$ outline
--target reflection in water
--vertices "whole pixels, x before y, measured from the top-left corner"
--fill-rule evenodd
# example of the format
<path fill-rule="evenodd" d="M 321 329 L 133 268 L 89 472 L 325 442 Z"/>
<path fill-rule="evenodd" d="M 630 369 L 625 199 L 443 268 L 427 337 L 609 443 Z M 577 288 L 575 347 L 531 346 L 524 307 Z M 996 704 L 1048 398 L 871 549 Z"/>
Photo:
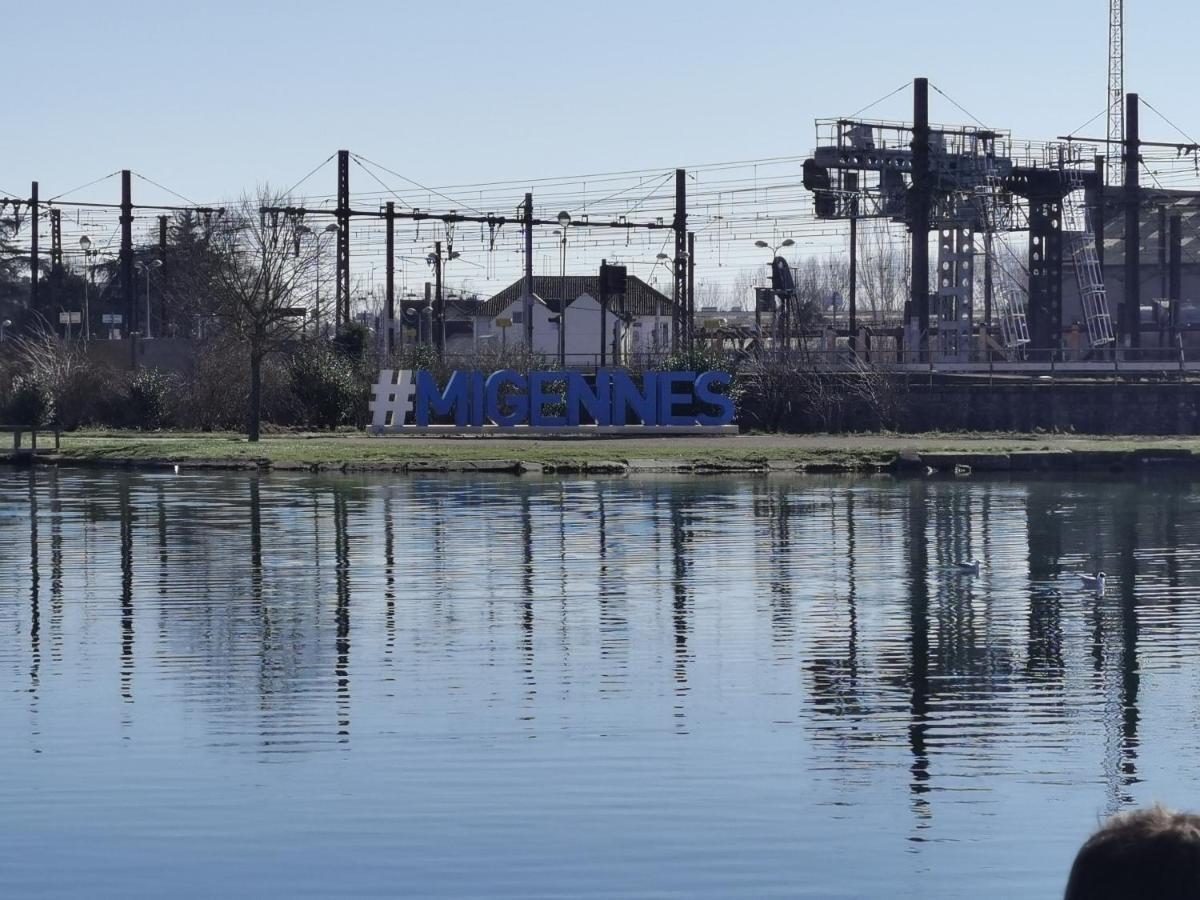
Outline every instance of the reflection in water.
<path fill-rule="evenodd" d="M 346 494 L 339 491 L 334 493 L 333 502 L 335 549 L 336 604 L 336 667 L 338 711 L 338 735 L 343 740 L 348 737 L 350 725 L 350 565 L 349 509 Z"/>
<path fill-rule="evenodd" d="M 1061 861 L 1033 848 L 1074 842 L 1096 815 L 1181 789 L 1171 773 L 1194 766 L 1190 670 L 1200 658 L 1200 511 L 1190 484 L 957 480 L 393 480 L 67 473 L 0 473 L 0 664 L 14 690 L 0 694 L 0 771 L 0 793 L 30 816 L 40 771 L 27 758 L 63 758 L 59 780 L 85 747 L 89 764 L 134 767 L 164 791 L 180 774 L 304 759 L 324 772 L 298 794 L 322 796 L 351 836 L 368 822 L 334 801 L 347 790 L 408 843 L 395 851 L 408 862 L 432 853 L 421 836 L 451 829 L 493 871 L 525 872 L 543 845 L 578 861 L 561 841 L 583 819 L 614 841 L 638 818 L 641 845 L 683 853 L 663 835 L 680 834 L 699 861 L 694 882 L 671 882 L 680 894 L 736 894 L 735 860 L 757 860 L 765 882 L 786 891 L 798 857 L 819 879 L 869 878 L 836 862 L 854 857 L 856 814 L 913 823 L 874 839 L 873 851 L 891 881 L 936 895 L 934 879 L 961 869 L 987 873 L 987 858 L 957 855 L 997 835 L 1027 851 L 1031 877 L 1047 878 Z M 345 782 L 320 762 L 331 745 L 351 754 L 372 787 Z M 1028 807 L 1049 796 L 1064 810 L 1042 838 L 1029 830 Z M 224 801 L 271 778 L 242 771 L 241 781 L 206 783 Z M 1082 592 L 1075 573 L 1100 568 L 1111 574 L 1108 597 Z M 84 787 L 57 812 L 90 821 Z M 594 872 L 604 893 L 632 890 L 605 868 Z M 979 578 L 958 575 L 954 564 L 977 557 L 985 564 Z M 0 848 L 0 894 L 6 864 L 39 859 Z M 1147 754 L 1141 731 L 1152 728 L 1166 765 Z M 637 888 L 669 876 L 654 867 L 639 871 Z M 543 824 L 514 824 L 525 803 Z M 738 821 L 742 842 L 713 824 Z M 125 752 L 105 744 L 111 729 L 122 735 Z M 288 825 L 290 840 L 303 847 L 306 833 Z"/>
<path fill-rule="evenodd" d="M 928 539 L 927 534 L 928 514 L 926 481 L 915 481 L 910 483 L 906 537 L 908 568 L 910 643 L 910 659 L 909 680 L 911 689 L 909 739 L 912 756 L 910 789 L 913 794 L 913 810 L 920 816 L 929 815 L 929 802 L 923 795 L 929 791 L 930 765 L 927 743 L 930 690 L 929 671 L 930 666 L 928 565 Z"/>
<path fill-rule="evenodd" d="M 29 479 L 29 519 L 30 525 L 29 546 L 30 644 L 30 667 L 29 678 L 31 699 L 35 709 L 37 704 L 41 662 L 41 628 L 40 589 L 41 579 L 39 563 L 40 553 L 38 495 L 36 482 L 32 474 Z"/>
<path fill-rule="evenodd" d="M 132 683 L 134 660 L 134 601 L 133 525 L 134 507 L 131 501 L 129 479 L 122 479 L 119 483 L 119 497 L 118 512 L 120 524 L 120 561 L 121 583 L 120 609 L 121 623 L 121 654 L 120 685 L 121 695 L 125 701 L 132 701 Z"/>

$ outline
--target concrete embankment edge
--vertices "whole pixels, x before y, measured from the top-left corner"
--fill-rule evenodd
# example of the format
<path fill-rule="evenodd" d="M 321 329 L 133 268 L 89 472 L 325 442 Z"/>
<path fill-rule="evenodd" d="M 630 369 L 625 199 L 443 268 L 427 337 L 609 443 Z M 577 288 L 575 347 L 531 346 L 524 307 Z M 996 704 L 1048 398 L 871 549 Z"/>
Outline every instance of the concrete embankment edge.
<path fill-rule="evenodd" d="M 325 462 L 275 461 L 268 459 L 194 459 L 95 457 L 47 453 L 10 455 L 2 460 L 13 466 L 147 470 L 232 471 L 338 473 L 549 475 L 630 475 L 663 473 L 696 475 L 881 473 L 908 474 L 1081 473 L 1124 473 L 1163 470 L 1200 470 L 1200 455 L 1184 449 L 1155 448 L 1112 450 L 1071 450 L 1003 452 L 936 452 L 902 451 L 889 458 L 876 454 L 862 459 L 850 453 L 828 459 L 622 459 L 545 461 L 428 459 L 424 460 Z"/>

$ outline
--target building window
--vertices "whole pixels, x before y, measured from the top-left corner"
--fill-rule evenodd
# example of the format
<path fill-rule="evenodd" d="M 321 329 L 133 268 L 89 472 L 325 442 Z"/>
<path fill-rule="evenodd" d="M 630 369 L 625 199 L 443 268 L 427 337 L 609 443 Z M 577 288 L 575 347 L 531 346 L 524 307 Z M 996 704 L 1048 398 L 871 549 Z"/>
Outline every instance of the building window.
<path fill-rule="evenodd" d="M 512 314 L 511 319 L 514 324 L 522 324 L 523 320 L 523 310 L 515 310 Z"/>

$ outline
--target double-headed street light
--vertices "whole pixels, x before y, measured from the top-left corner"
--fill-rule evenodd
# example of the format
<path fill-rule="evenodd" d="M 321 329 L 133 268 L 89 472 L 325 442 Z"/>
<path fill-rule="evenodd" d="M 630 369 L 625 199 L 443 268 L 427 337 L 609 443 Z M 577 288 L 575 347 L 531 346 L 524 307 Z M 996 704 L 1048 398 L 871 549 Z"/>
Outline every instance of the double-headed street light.
<path fill-rule="evenodd" d="M 91 248 L 91 239 L 86 235 L 79 237 L 79 244 L 84 256 L 84 271 L 83 275 L 84 285 L 83 322 L 83 337 L 85 342 L 90 341 L 90 319 L 89 296 L 88 290 L 89 286 L 89 258 L 95 255 Z"/>
<path fill-rule="evenodd" d="M 461 252 L 450 250 L 443 256 L 442 241 L 435 241 L 435 251 L 427 255 L 426 262 L 435 268 L 435 303 L 433 329 L 431 336 L 438 349 L 439 354 L 444 354 L 445 350 L 446 336 L 445 326 L 446 322 L 445 309 L 445 300 L 443 294 L 444 267 L 446 262 L 461 257 Z"/>
<path fill-rule="evenodd" d="M 571 214 L 564 210 L 558 213 L 557 220 L 560 226 L 561 239 L 560 242 L 560 275 L 565 276 L 566 253 L 568 228 L 572 220 Z"/>
<path fill-rule="evenodd" d="M 151 331 L 150 279 L 150 274 L 152 270 L 160 268 L 163 264 L 161 259 L 155 259 L 147 262 L 138 261 L 135 266 L 136 269 L 145 273 L 146 277 L 146 313 L 145 338 L 149 340 L 152 336 Z"/>
<path fill-rule="evenodd" d="M 310 235 L 317 241 L 316 250 L 316 275 L 314 309 L 314 338 L 320 338 L 321 310 L 320 286 L 322 253 L 319 234 L 306 225 L 300 225 L 296 230 L 298 235 Z M 330 222 L 322 231 L 328 234 L 335 234 L 338 230 L 338 226 Z"/>
<path fill-rule="evenodd" d="M 566 257 L 568 228 L 572 220 L 571 216 L 567 210 L 558 212 L 557 220 L 561 228 L 554 233 L 560 234 L 560 276 L 565 278 L 566 272 Z M 565 320 L 567 304 L 564 285 L 564 290 L 560 290 L 561 295 L 558 322 L 558 351 L 560 367 L 565 368 L 566 362 L 566 349 Z"/>
<path fill-rule="evenodd" d="M 778 256 L 781 249 L 795 246 L 795 241 L 790 238 L 786 238 L 777 245 L 773 245 L 764 240 L 755 240 L 755 246 L 762 249 L 768 249 L 772 251 L 771 266 L 773 272 L 774 266 L 774 261 Z M 759 331 L 761 340 L 761 310 L 756 296 L 755 303 L 755 309 L 756 329 Z"/>
<path fill-rule="evenodd" d="M 686 327 L 690 328 L 692 324 L 689 320 L 686 295 L 675 299 L 677 308 L 672 319 L 672 328 L 676 327 L 676 323 L 686 323 Z M 676 266 L 675 259 L 664 252 L 658 252 L 656 256 L 656 267 L 660 264 L 671 272 L 673 282 L 675 277 Z M 660 342 L 660 324 L 658 320 L 661 318 L 661 301 L 656 298 L 656 318 L 655 323 L 654 348 L 658 350 Z M 686 250 L 677 259 L 686 266 L 690 258 Z M 661 344 L 666 345 L 668 341 L 664 340 Z M 677 307 L 684 306 L 682 310 Z"/>

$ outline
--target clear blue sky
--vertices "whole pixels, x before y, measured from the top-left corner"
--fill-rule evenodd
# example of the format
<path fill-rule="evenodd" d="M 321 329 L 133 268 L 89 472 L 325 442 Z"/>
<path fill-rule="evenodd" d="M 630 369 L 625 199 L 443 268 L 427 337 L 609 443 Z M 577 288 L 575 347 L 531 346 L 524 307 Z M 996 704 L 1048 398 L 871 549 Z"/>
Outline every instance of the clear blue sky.
<path fill-rule="evenodd" d="M 230 197 L 262 181 L 288 185 L 341 146 L 431 184 L 658 167 L 796 154 L 811 149 L 813 117 L 850 114 L 915 75 L 924 74 L 986 123 L 1032 138 L 1054 137 L 1104 109 L 1108 5 L 1102 0 L 1011 0 L 1003 4 L 860 2 L 729 3 L 725 2 L 462 2 L 451 4 L 388 2 L 116 2 L 8 3 L 1 54 L 10 82 L 4 99 L 8 134 L 0 164 L 0 187 L 20 193 L 37 177 L 46 196 L 128 166 L 200 202 Z M 1194 2 L 1127 0 L 1127 83 L 1195 135 L 1200 131 L 1193 101 L 1200 68 Z M 934 117 L 941 122 L 964 118 L 935 94 Z M 873 113 L 903 117 L 907 100 L 902 94 Z M 1166 127 L 1148 116 L 1145 132 L 1169 137 Z"/>

